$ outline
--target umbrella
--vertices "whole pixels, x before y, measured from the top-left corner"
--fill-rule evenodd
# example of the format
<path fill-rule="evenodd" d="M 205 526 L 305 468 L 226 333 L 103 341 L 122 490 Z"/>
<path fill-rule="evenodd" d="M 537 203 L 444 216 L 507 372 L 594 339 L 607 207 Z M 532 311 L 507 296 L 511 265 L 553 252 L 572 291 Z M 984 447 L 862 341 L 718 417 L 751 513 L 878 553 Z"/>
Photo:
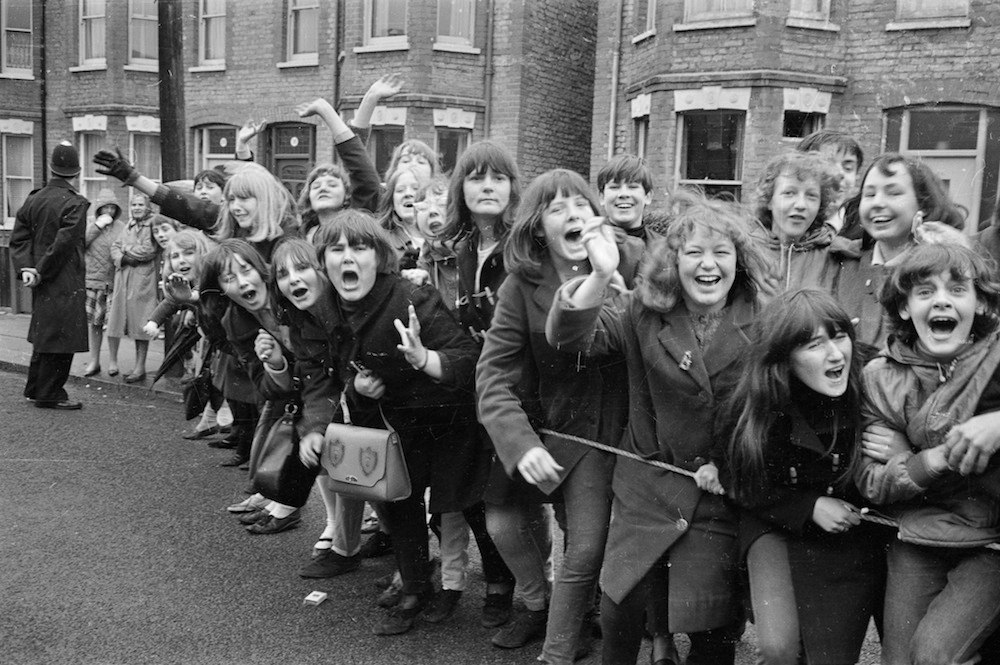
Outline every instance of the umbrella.
<path fill-rule="evenodd" d="M 199 330 L 196 326 L 184 326 L 174 337 L 172 347 L 165 352 L 162 362 L 153 379 L 154 384 L 158 380 L 177 363 L 183 360 L 187 353 L 195 347 L 201 337 Z"/>

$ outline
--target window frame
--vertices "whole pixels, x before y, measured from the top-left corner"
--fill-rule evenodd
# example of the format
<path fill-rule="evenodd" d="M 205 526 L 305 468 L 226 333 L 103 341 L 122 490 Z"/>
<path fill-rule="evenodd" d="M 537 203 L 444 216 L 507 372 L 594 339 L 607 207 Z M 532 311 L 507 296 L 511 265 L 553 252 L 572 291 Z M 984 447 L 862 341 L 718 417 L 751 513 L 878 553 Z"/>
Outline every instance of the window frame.
<path fill-rule="evenodd" d="M 318 65 L 319 37 L 319 20 L 320 4 L 319 0 L 286 0 L 285 23 L 286 21 L 285 40 L 285 65 Z M 317 18 L 315 22 L 315 38 L 316 50 L 312 51 L 295 52 L 296 27 L 301 17 L 301 13 L 307 11 L 315 11 Z"/>
<path fill-rule="evenodd" d="M 442 134 L 458 137 L 458 146 L 455 155 L 455 164 L 472 142 L 473 129 L 458 127 L 435 126 L 435 137 L 434 150 L 440 157 L 444 154 L 441 149 L 442 139 Z M 442 158 L 442 172 L 449 172 L 454 168 L 454 164 L 447 165 Z"/>
<path fill-rule="evenodd" d="M 956 0 L 964 3 L 964 11 L 951 13 L 941 13 L 934 15 L 929 15 L 920 11 L 914 10 L 912 14 L 904 8 L 904 3 L 918 1 L 916 0 L 896 0 L 895 6 L 894 19 L 885 26 L 886 31 L 898 31 L 928 29 L 957 28 L 967 28 L 971 26 L 970 11 L 970 0 Z"/>
<path fill-rule="evenodd" d="M 107 64 L 107 0 L 100 0 L 103 5 L 103 12 L 99 14 L 85 15 L 84 10 L 88 0 L 79 0 L 78 8 L 79 22 L 78 26 L 79 46 L 79 66 L 86 68 L 106 68 Z M 103 24 L 103 41 L 101 45 L 103 55 L 99 57 L 88 57 L 86 36 L 91 25 L 99 19 Z"/>
<path fill-rule="evenodd" d="M 195 157 L 196 171 L 206 170 L 225 163 L 235 159 L 235 151 L 236 137 L 239 129 L 236 125 L 213 124 L 200 126 L 193 128 L 194 134 Z M 210 130 L 232 130 L 232 150 L 224 153 L 210 152 L 209 135 Z"/>
<path fill-rule="evenodd" d="M 802 20 L 820 22 L 822 23 L 829 22 L 830 18 L 831 4 L 830 0 L 821 0 L 822 8 L 816 11 L 805 11 L 800 9 L 796 9 L 795 5 L 805 0 L 790 0 L 789 17 Z"/>
<path fill-rule="evenodd" d="M 225 0 L 221 0 L 221 13 L 213 14 L 208 11 L 208 5 L 212 0 L 199 0 L 199 18 L 198 29 L 199 41 L 198 62 L 199 66 L 208 67 L 224 67 L 226 63 L 226 32 L 227 12 Z M 206 58 L 206 42 L 209 31 L 209 21 L 221 21 L 222 25 L 221 36 L 222 34 L 221 44 L 222 58 Z"/>
<path fill-rule="evenodd" d="M 716 22 L 753 17 L 753 0 L 733 0 L 731 1 L 743 3 L 746 8 L 738 9 L 712 11 L 698 8 L 698 4 L 705 2 L 707 0 L 684 0 L 684 22 L 689 24 L 698 23 Z M 717 0 L 721 2 L 725 2 L 728 0 Z"/>
<path fill-rule="evenodd" d="M 10 0 L 0 3 L 0 75 L 7 78 L 33 79 L 34 58 L 33 53 L 33 37 L 34 23 L 33 8 L 31 0 L 23 0 L 27 6 L 28 12 L 28 28 L 9 28 L 7 21 L 7 10 Z M 8 65 L 8 48 L 9 40 L 7 35 L 12 32 L 27 33 L 28 37 L 28 68 Z"/>
<path fill-rule="evenodd" d="M 741 200 L 743 187 L 743 170 L 745 154 L 746 130 L 749 112 L 743 110 L 731 109 L 705 110 L 701 108 L 677 112 L 677 129 L 675 163 L 675 182 L 679 185 L 691 185 L 705 188 L 714 187 L 723 187 L 732 188 L 737 192 L 736 201 Z M 739 149 L 738 155 L 735 161 L 735 171 L 733 179 L 696 179 L 684 177 L 687 167 L 685 151 L 688 128 L 688 117 L 696 115 L 721 115 L 724 114 L 739 116 L 740 122 L 738 131 Z"/>
<path fill-rule="evenodd" d="M 96 165 L 90 160 L 81 160 L 80 186 L 79 193 L 89 200 L 95 200 L 101 188 L 108 185 L 109 181 L 107 176 L 96 173 Z M 86 130 L 76 132 L 76 144 L 80 155 L 91 155 L 101 148 L 106 140 L 106 132 Z M 88 138 L 93 140 L 94 145 L 88 145 Z M 87 175 L 91 173 L 96 175 Z"/>
<path fill-rule="evenodd" d="M 158 69 L 158 54 L 155 58 L 133 56 L 133 45 L 137 36 L 135 30 L 140 24 L 139 22 L 152 23 L 154 24 L 153 34 L 157 43 L 158 50 L 158 30 L 154 28 L 158 25 L 158 15 L 136 14 L 136 3 L 141 0 L 129 0 L 128 5 L 128 65 L 134 68 L 147 69 Z"/>
<path fill-rule="evenodd" d="M 389 3 L 394 0 L 364 0 L 364 23 L 363 46 L 355 49 L 355 52 L 387 50 L 405 50 L 409 48 L 409 33 L 405 31 L 403 35 L 380 36 L 376 37 L 372 35 L 375 10 L 374 3 L 379 2 Z M 405 3 L 404 20 L 404 30 L 408 29 L 407 24 L 409 16 L 409 0 L 397 0 Z"/>
<path fill-rule="evenodd" d="M 437 5 L 437 12 L 435 28 L 436 35 L 434 44 L 438 44 L 461 47 L 473 47 L 476 35 L 475 31 L 476 13 L 476 0 L 447 0 L 451 3 L 452 13 L 457 3 L 464 3 L 468 11 L 469 15 L 467 19 L 468 37 L 460 37 L 442 34 L 440 29 L 442 12 L 443 8 L 442 4 L 444 0 L 438 0 Z"/>
<path fill-rule="evenodd" d="M 284 121 L 268 124 L 264 131 L 265 147 L 264 163 L 268 170 L 292 193 L 293 197 L 297 199 L 309 171 L 316 162 L 317 133 L 315 124 L 296 121 Z M 286 129 L 304 131 L 309 141 L 308 150 L 284 153 L 278 150 L 278 133 Z M 283 178 L 281 162 L 300 162 L 305 166 L 302 179 L 290 180 Z M 298 192 L 288 185 L 290 181 L 298 184 Z"/>
<path fill-rule="evenodd" d="M 8 230 L 12 228 L 17 211 L 23 204 L 27 197 L 16 204 L 10 200 L 10 190 L 9 181 L 14 180 L 25 181 L 28 185 L 26 193 L 31 191 L 34 180 L 35 157 L 33 135 L 15 132 L 5 131 L 0 133 L 0 183 L 0 200 L 5 208 L 0 211 L 0 229 Z M 27 175 L 11 175 L 9 171 L 10 160 L 8 156 L 9 152 L 8 140 L 14 138 L 27 141 L 29 165 Z M 10 209 L 6 210 L 9 202 Z"/>
<path fill-rule="evenodd" d="M 136 166 L 138 171 L 151 180 L 155 182 L 162 182 L 162 156 L 159 145 L 160 134 L 151 132 L 129 132 L 129 153 L 131 163 Z M 136 146 L 136 137 L 147 137 L 156 139 L 158 158 L 155 171 L 148 168 L 148 165 L 140 163 Z"/>

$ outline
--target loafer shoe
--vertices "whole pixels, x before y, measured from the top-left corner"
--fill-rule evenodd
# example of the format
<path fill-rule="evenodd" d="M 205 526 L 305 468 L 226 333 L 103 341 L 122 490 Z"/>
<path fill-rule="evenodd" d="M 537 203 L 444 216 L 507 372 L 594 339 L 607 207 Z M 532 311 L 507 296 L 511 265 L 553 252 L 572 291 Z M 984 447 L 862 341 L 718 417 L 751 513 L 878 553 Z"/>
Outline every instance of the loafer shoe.
<path fill-rule="evenodd" d="M 132 383 L 144 382 L 146 378 L 146 372 L 142 372 L 140 373 L 133 373 L 128 375 L 123 378 L 123 382 L 131 384 Z"/>
<path fill-rule="evenodd" d="M 272 515 L 268 515 L 265 519 L 246 527 L 247 531 L 252 534 L 259 535 L 265 535 L 276 534 L 297 527 L 301 522 L 300 511 L 297 509 L 284 518 L 277 518 Z"/>
<path fill-rule="evenodd" d="M 96 375 L 101 372 L 101 368 L 100 364 L 88 369 L 83 373 L 83 377 L 91 377 Z"/>
<path fill-rule="evenodd" d="M 269 516 L 269 514 L 261 507 L 250 512 L 243 514 L 238 517 L 239 522 L 244 525 L 249 525 L 254 524 Z"/>
<path fill-rule="evenodd" d="M 38 408 L 61 410 L 77 410 L 82 409 L 82 403 L 78 401 L 64 400 L 58 401 L 35 401 L 34 405 Z"/>
<path fill-rule="evenodd" d="M 362 558 L 375 558 L 391 554 L 393 550 L 391 539 L 389 535 L 381 531 L 372 535 L 362 546 L 359 552 Z"/>
<path fill-rule="evenodd" d="M 254 496 L 252 496 L 240 502 L 233 504 L 227 507 L 227 511 L 234 514 L 255 512 L 263 509 L 269 502 L 269 500 L 263 497 L 258 498 Z"/>
<path fill-rule="evenodd" d="M 513 593 L 513 589 L 509 592 L 505 593 L 495 593 L 487 594 L 481 613 L 481 625 L 485 628 L 497 628 L 507 623 L 510 619 L 512 611 Z"/>
<path fill-rule="evenodd" d="M 219 464 L 220 467 L 238 467 L 249 461 L 249 455 L 243 455 L 235 452 L 233 455 Z"/>
<path fill-rule="evenodd" d="M 388 608 L 395 607 L 400 602 L 402 595 L 402 590 L 401 583 L 398 587 L 395 583 L 393 583 L 379 594 L 376 603 L 379 607 Z"/>
<path fill-rule="evenodd" d="M 452 616 L 457 608 L 462 592 L 457 590 L 443 589 L 435 594 L 435 595 L 422 612 L 421 617 L 426 622 L 435 624 L 443 622 Z"/>
<path fill-rule="evenodd" d="M 415 619 L 422 611 L 426 604 L 426 600 L 422 597 L 416 604 L 411 607 L 403 607 L 397 606 L 390 609 L 385 617 L 375 624 L 373 631 L 374 635 L 386 636 L 399 635 L 407 632 L 413 627 Z"/>
<path fill-rule="evenodd" d="M 300 577 L 308 579 L 331 578 L 357 570 L 361 563 L 361 557 L 356 554 L 347 558 L 331 550 L 326 550 L 321 554 L 314 558 L 299 571 Z"/>
<path fill-rule="evenodd" d="M 233 449 L 237 447 L 238 443 L 237 439 L 227 438 L 209 441 L 207 445 L 212 448 L 221 449 Z"/>
<path fill-rule="evenodd" d="M 536 611 L 526 610 L 515 617 L 513 621 L 498 632 L 491 640 L 493 645 L 499 648 L 510 649 L 521 648 L 534 641 L 544 638 L 546 628 L 548 609 Z"/>
<path fill-rule="evenodd" d="M 198 440 L 216 435 L 219 431 L 217 425 L 203 430 L 196 430 L 191 433 L 183 435 L 183 440 Z"/>

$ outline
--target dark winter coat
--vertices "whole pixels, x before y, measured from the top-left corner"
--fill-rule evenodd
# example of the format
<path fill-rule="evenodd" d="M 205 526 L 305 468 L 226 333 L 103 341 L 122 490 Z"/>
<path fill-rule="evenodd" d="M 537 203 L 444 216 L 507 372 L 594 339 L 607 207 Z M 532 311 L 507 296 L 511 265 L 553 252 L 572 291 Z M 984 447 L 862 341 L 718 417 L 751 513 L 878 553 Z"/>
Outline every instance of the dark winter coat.
<path fill-rule="evenodd" d="M 571 309 L 562 294 L 552 305 L 548 339 L 554 347 L 594 354 L 623 353 L 629 372 L 629 422 L 620 447 L 648 459 L 659 460 L 693 472 L 719 454 L 720 447 L 711 434 L 718 391 L 740 368 L 739 358 L 746 345 L 757 308 L 743 296 L 734 298 L 707 348 L 701 352 L 687 309 L 682 302 L 665 314 L 646 308 L 635 294 L 622 307 Z M 727 625 L 739 617 L 738 584 L 737 513 L 723 498 L 701 491 L 690 477 L 621 457 L 614 471 L 612 516 L 600 586 L 614 602 L 621 602 L 664 554 L 669 552 L 669 628 L 671 632 L 698 632 Z M 568 293 L 576 286 L 571 281 L 562 288 Z"/>
<path fill-rule="evenodd" d="M 32 291 L 32 315 L 27 338 L 36 352 L 70 354 L 88 350 L 88 325 L 86 317 L 85 256 L 86 216 L 90 203 L 75 190 L 68 180 L 53 176 L 46 186 L 31 192 L 17 214 L 9 244 L 13 266 L 17 275 L 25 268 L 36 268 L 40 282 Z"/>
<path fill-rule="evenodd" d="M 458 315 L 462 328 L 481 341 L 483 332 L 488 329 L 492 320 L 500 287 L 507 275 L 503 259 L 503 242 L 499 242 L 484 263 L 480 276 L 480 291 L 475 291 L 475 280 L 478 263 L 478 231 L 458 242 L 455 248 L 458 276 Z"/>
<path fill-rule="evenodd" d="M 852 319 L 858 319 L 855 325 L 856 343 L 865 361 L 870 360 L 884 347 L 889 329 L 888 318 L 879 300 L 881 289 L 892 268 L 882 265 L 872 265 L 873 249 L 870 241 L 863 247 L 863 240 L 845 241 L 838 238 L 832 246 L 822 280 L 824 290 L 828 290 Z"/>

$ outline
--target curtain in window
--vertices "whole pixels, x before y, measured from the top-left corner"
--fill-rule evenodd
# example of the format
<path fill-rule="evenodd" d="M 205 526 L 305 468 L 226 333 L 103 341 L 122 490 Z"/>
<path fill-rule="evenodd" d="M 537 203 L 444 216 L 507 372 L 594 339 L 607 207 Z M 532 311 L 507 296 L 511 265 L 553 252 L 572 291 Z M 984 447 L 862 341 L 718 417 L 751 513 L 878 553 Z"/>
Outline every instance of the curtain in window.
<path fill-rule="evenodd" d="M 752 10 L 752 0 L 687 0 L 688 13 L 688 19 L 702 19 L 723 17 L 733 15 L 740 15 L 749 14 Z"/>
<path fill-rule="evenodd" d="M 439 0 L 438 15 L 438 35 L 451 37 L 471 43 L 473 35 L 473 22 L 474 0 Z"/>
<path fill-rule="evenodd" d="M 83 60 L 103 59 L 106 57 L 105 46 L 105 0 L 82 0 L 81 9 L 82 34 L 81 39 L 83 43 Z"/>
<path fill-rule="evenodd" d="M 27 136 L 13 136 L 9 135 L 4 137 L 4 183 L 5 197 L 3 214 L 7 217 L 14 217 L 17 211 L 24 202 L 31 190 L 33 184 L 32 161 L 32 138 Z"/>
<path fill-rule="evenodd" d="M 130 31 L 131 59 L 155 60 L 158 58 L 158 11 L 154 0 L 131 0 L 131 14 Z"/>
<path fill-rule="evenodd" d="M 9 0 L 3 3 L 3 22 L 5 30 L 4 38 L 3 68 L 24 69 L 30 70 L 32 62 L 31 57 L 31 9 L 29 0 Z"/>
<path fill-rule="evenodd" d="M 133 134 L 134 163 L 137 170 L 154 181 L 159 181 L 161 177 L 160 142 L 160 136 L 151 134 Z"/>
<path fill-rule="evenodd" d="M 898 17 L 905 19 L 917 19 L 947 17 L 968 17 L 969 0 L 898 0 Z"/>
<path fill-rule="evenodd" d="M 371 24 L 371 37 L 381 37 L 402 36 L 406 34 L 405 24 L 406 14 L 406 0 L 370 0 L 372 17 Z"/>
<path fill-rule="evenodd" d="M 225 60 L 225 0 L 203 0 L 202 14 L 203 18 L 203 33 L 204 43 L 203 60 Z"/>

